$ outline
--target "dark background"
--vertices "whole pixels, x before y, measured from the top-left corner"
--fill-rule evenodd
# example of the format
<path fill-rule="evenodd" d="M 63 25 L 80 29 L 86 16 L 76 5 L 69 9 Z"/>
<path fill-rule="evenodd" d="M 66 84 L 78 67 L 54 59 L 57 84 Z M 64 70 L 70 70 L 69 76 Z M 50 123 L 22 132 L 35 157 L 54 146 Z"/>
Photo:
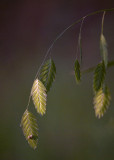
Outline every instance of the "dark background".
<path fill-rule="evenodd" d="M 51 90 L 48 95 L 47 110 L 46 115 L 42 117 L 37 114 L 31 101 L 29 109 L 37 116 L 39 129 L 39 140 L 37 149 L 35 151 L 29 147 L 23 135 L 20 125 L 21 117 L 26 108 L 27 103 L 32 84 L 36 73 L 43 59 L 48 48 L 55 38 L 67 27 L 73 22 L 79 18 L 91 12 L 101 9 L 114 7 L 114 1 L 104 1 L 94 0 L 82 1 L 84 0 L 76 1 L 53 0 L 47 1 L 35 1 L 1 0 L 0 3 L 0 92 L 0 160 L 4 160 L 8 159 L 15 160 L 40 160 L 51 159 L 56 160 L 60 159 L 71 160 L 77 159 L 82 160 L 114 160 L 114 154 L 114 86 L 113 84 L 114 80 L 114 72 L 113 68 L 110 68 L 107 73 L 107 82 L 112 96 L 111 105 L 104 117 L 99 120 L 95 117 L 93 106 L 92 80 L 93 74 L 84 75 L 82 82 L 78 87 L 75 82 L 75 78 L 73 74 L 73 69 L 76 53 L 79 30 L 80 25 L 78 24 L 66 32 L 56 43 L 52 51 L 52 57 L 56 65 L 57 71 L 56 79 Z M 99 44 L 99 39 L 101 28 L 101 22 L 102 14 L 98 14 L 85 19 L 82 30 L 83 60 L 82 70 L 95 65 L 100 61 Z M 108 12 L 105 17 L 104 33 L 108 43 L 109 59 L 110 60 L 114 59 L 114 11 L 112 12 Z"/>

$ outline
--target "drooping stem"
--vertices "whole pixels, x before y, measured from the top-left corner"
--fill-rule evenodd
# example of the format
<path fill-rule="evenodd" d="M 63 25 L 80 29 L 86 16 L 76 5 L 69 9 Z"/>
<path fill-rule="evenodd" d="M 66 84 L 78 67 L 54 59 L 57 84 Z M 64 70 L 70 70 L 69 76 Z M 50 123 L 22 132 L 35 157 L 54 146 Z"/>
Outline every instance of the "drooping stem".
<path fill-rule="evenodd" d="M 103 34 L 103 30 L 104 22 L 104 17 L 106 13 L 106 11 L 104 11 L 102 18 L 102 23 L 101 30 L 101 34 Z"/>
<path fill-rule="evenodd" d="M 64 33 L 75 25 L 82 21 L 84 19 L 90 16 L 98 14 L 104 12 L 113 11 L 114 9 L 114 8 L 110 8 L 112 9 L 104 9 L 93 12 L 90 13 L 85 16 L 84 16 L 79 19 L 75 21 L 65 29 L 57 36 L 48 49 L 43 60 L 43 61 L 40 66 L 35 76 L 34 80 L 38 77 L 39 73 L 39 72 L 45 61 L 48 55 L 51 51 L 53 47 L 57 40 L 58 40 L 62 37 Z M 31 96 L 31 92 L 30 94 L 27 107 L 28 108 L 30 102 Z"/>
<path fill-rule="evenodd" d="M 30 93 L 28 103 L 26 109 L 27 107 L 27 111 L 30 103 L 31 97 L 31 91 Z"/>
<path fill-rule="evenodd" d="M 48 50 L 47 51 L 45 55 L 44 59 L 39 68 L 37 72 L 35 77 L 37 77 L 41 68 L 45 61 L 48 55 L 52 49 L 57 40 L 58 40 L 62 37 L 64 33 L 75 25 L 82 21 L 83 19 L 88 17 L 94 15 L 104 12 L 113 11 L 114 9 L 114 8 L 110 8 L 112 9 L 104 9 L 93 12 L 90 13 L 85 16 L 84 16 L 79 19 L 75 21 L 60 33 L 55 39 L 52 43 Z"/>
<path fill-rule="evenodd" d="M 82 35 L 81 37 L 82 31 L 82 26 L 85 18 L 85 16 L 82 20 L 80 27 L 79 35 L 78 40 L 77 50 L 76 54 L 77 54 L 78 54 L 78 50 L 80 50 L 80 63 L 82 63 Z M 77 59 L 77 55 L 76 55 L 76 59 Z"/>
<path fill-rule="evenodd" d="M 92 66 L 94 67 L 91 67 L 87 69 L 82 71 L 82 74 L 84 74 L 92 72 L 95 70 L 96 66 Z M 114 65 L 114 60 L 108 62 L 107 68 L 113 67 Z"/>

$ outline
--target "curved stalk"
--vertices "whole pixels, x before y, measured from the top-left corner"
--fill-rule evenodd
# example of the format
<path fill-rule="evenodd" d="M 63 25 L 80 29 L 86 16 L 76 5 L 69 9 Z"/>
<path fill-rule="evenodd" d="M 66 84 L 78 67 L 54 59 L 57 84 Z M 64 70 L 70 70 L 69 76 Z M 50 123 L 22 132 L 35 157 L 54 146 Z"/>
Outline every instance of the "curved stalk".
<path fill-rule="evenodd" d="M 35 76 L 34 81 L 39 74 L 39 72 L 46 59 L 48 55 L 52 49 L 57 40 L 58 40 L 62 37 L 64 33 L 75 25 L 81 22 L 82 21 L 84 21 L 82 20 L 90 16 L 98 14 L 103 12 L 114 11 L 114 8 L 110 8 L 112 9 L 104 9 L 96 11 L 90 13 L 85 16 L 84 16 L 79 19 L 75 21 L 60 33 L 55 39 L 52 43 L 50 47 L 48 49 L 43 60 L 43 61 L 40 66 Z M 31 92 L 30 94 L 27 107 L 28 108 L 30 102 L 31 96 Z"/>
<path fill-rule="evenodd" d="M 104 22 L 104 17 L 106 13 L 106 11 L 104 11 L 102 19 L 102 23 L 101 30 L 101 34 L 103 34 L 103 30 Z"/>
<path fill-rule="evenodd" d="M 37 72 L 35 78 L 37 77 L 41 68 L 41 67 L 44 63 L 48 55 L 52 49 L 57 40 L 61 38 L 66 31 L 75 25 L 79 23 L 84 19 L 90 16 L 98 14 L 104 12 L 113 11 L 114 9 L 114 8 L 110 8 L 112 9 L 104 9 L 93 12 L 90 13 L 85 16 L 84 16 L 79 19 L 75 21 L 60 33 L 55 39 L 52 43 L 50 47 L 48 49 L 45 55 L 44 59 Z"/>
<path fill-rule="evenodd" d="M 92 72 L 95 70 L 96 66 L 92 66 L 94 67 L 91 67 L 87 69 L 82 71 L 82 74 L 84 74 Z M 114 60 L 110 61 L 109 60 L 107 67 L 108 68 L 112 67 L 113 65 L 114 67 Z"/>

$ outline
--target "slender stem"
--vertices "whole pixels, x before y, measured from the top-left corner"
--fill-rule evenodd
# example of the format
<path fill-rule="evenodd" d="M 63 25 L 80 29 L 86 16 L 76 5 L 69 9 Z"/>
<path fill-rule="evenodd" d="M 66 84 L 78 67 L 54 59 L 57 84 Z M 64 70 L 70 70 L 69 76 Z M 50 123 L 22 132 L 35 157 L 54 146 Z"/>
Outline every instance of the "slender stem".
<path fill-rule="evenodd" d="M 104 11 L 102 18 L 102 23 L 101 30 L 101 34 L 103 34 L 103 30 L 104 22 L 104 17 L 106 13 L 106 11 Z"/>
<path fill-rule="evenodd" d="M 91 67 L 88 69 L 82 71 L 82 74 L 84 74 L 92 72 L 95 70 L 96 66 L 92 66 L 94 67 Z M 108 68 L 112 67 L 113 65 L 114 67 L 114 60 L 110 61 L 109 60 L 107 67 Z"/>
<path fill-rule="evenodd" d="M 30 93 L 28 103 L 26 109 L 27 107 L 27 111 L 30 103 L 31 97 L 31 91 Z"/>
<path fill-rule="evenodd" d="M 40 66 L 35 76 L 34 81 L 36 79 L 39 74 L 39 72 L 46 59 L 48 55 L 51 51 L 53 47 L 57 40 L 58 40 L 62 37 L 64 33 L 72 27 L 80 22 L 85 18 L 90 16 L 95 15 L 99 13 L 101 13 L 105 11 L 113 11 L 114 9 L 114 8 L 110 8 L 112 9 L 104 9 L 100 10 L 90 13 L 85 16 L 84 16 L 79 19 L 75 21 L 60 33 L 52 43 L 51 45 L 47 51 L 43 60 L 43 61 Z M 30 94 L 28 102 L 27 108 L 27 110 L 30 102 L 31 96 L 31 91 Z"/>
<path fill-rule="evenodd" d="M 82 41 L 80 40 L 82 40 L 81 36 L 82 32 L 81 34 L 82 30 L 82 26 L 85 18 L 85 16 L 82 20 L 80 28 L 78 41 L 77 52 L 78 54 L 78 47 L 80 51 L 80 63 L 82 63 Z"/>
<path fill-rule="evenodd" d="M 52 43 L 48 50 L 47 51 L 43 61 L 37 72 L 35 77 L 37 77 L 41 68 L 41 67 L 44 63 L 48 55 L 52 49 L 57 40 L 61 38 L 66 31 L 72 27 L 77 24 L 85 18 L 90 16 L 95 15 L 99 13 L 101 13 L 107 11 L 113 11 L 114 9 L 114 8 L 110 8 L 112 9 L 104 9 L 100 10 L 90 13 L 85 16 L 84 16 L 79 19 L 75 21 L 60 33 Z"/>

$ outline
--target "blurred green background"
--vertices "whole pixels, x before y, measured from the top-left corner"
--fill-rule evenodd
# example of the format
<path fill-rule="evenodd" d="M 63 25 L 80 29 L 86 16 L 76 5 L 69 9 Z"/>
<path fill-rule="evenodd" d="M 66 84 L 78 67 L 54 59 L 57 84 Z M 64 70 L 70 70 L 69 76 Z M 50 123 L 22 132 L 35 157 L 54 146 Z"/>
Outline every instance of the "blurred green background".
<path fill-rule="evenodd" d="M 95 117 L 93 106 L 93 101 L 92 82 L 93 74 L 88 74 L 84 76 L 80 85 L 77 85 L 73 73 L 73 67 L 76 55 L 77 44 L 80 24 L 78 24 L 64 34 L 64 35 L 55 45 L 52 51 L 52 57 L 55 63 L 57 70 L 56 79 L 51 90 L 48 95 L 47 110 L 46 115 L 42 117 L 37 114 L 31 101 L 29 109 L 37 116 L 39 129 L 39 142 L 36 150 L 31 149 L 24 137 L 20 125 L 22 115 L 26 108 L 27 103 L 32 84 L 36 73 L 42 61 L 49 46 L 58 34 L 73 22 L 82 16 L 93 11 L 105 8 L 112 8 L 114 5 L 114 1 L 100 1 L 96 0 L 86 1 L 81 0 L 79 1 L 63 1 L 65 0 L 57 1 L 24 1 L 13 1 L 1 0 L 0 3 L 0 68 L 0 104 L 0 160 L 37 160 L 45 160 L 52 159 L 56 160 L 60 159 L 71 160 L 77 159 L 78 160 L 114 160 L 114 84 L 114 72 L 113 68 L 109 68 L 107 75 L 107 83 L 110 89 L 112 98 L 110 107 L 104 117 L 99 120 Z M 85 19 L 82 30 L 83 60 L 82 70 L 95 65 L 100 61 L 99 45 L 99 41 L 102 13 Z M 105 17 L 104 33 L 108 43 L 109 56 L 109 60 L 114 59 L 114 12 L 108 12 Z"/>

